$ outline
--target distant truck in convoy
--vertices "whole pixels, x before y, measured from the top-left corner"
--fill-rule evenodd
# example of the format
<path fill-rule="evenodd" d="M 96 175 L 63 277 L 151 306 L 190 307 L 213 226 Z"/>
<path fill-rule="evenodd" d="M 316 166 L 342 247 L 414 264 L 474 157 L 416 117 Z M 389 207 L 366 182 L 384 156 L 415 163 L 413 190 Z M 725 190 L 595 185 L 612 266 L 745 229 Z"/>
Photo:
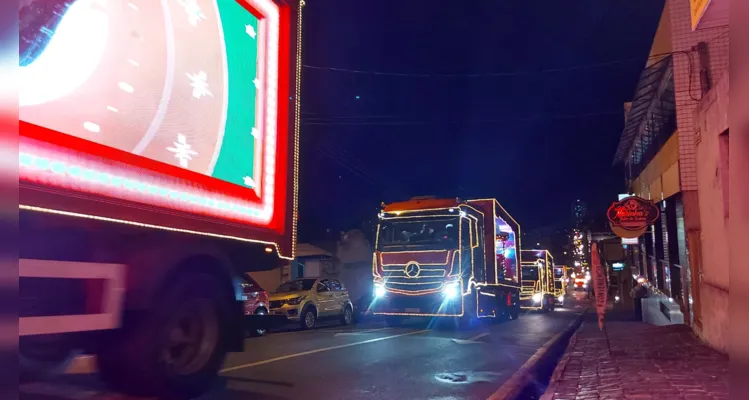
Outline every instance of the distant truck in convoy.
<path fill-rule="evenodd" d="M 165 398 L 194 397 L 212 386 L 227 352 L 242 351 L 247 329 L 263 329 L 272 323 L 263 304 L 256 304 L 245 317 L 244 298 L 255 293 L 241 277 L 247 272 L 269 270 L 294 257 L 296 239 L 300 58 L 302 0 L 219 0 L 201 3 L 195 13 L 177 12 L 178 2 L 141 1 L 138 8 L 121 1 L 38 0 L 19 3 L 19 134 L 19 241 L 19 356 L 23 373 L 44 374 L 57 370 L 78 353 L 96 354 L 100 376 L 116 390 Z"/>
<path fill-rule="evenodd" d="M 557 304 L 562 305 L 564 304 L 566 296 L 567 279 L 568 279 L 567 273 L 569 269 L 566 265 L 554 265 L 554 294 Z"/>
<path fill-rule="evenodd" d="M 558 297 L 554 284 L 554 274 L 553 269 L 554 263 L 552 255 L 548 250 L 536 249 L 529 250 L 521 250 L 521 279 L 520 300 L 522 308 L 530 310 L 553 311 Z"/>
<path fill-rule="evenodd" d="M 517 320 L 519 313 L 519 261 L 517 251 L 520 245 L 520 227 L 495 199 L 486 199 L 462 201 L 458 199 L 415 198 L 408 201 L 384 205 L 379 217 L 373 261 L 374 299 L 369 309 L 370 314 L 383 316 L 391 323 L 398 323 L 402 317 L 433 317 L 456 318 L 465 326 L 479 318 L 498 318 L 504 316 Z"/>

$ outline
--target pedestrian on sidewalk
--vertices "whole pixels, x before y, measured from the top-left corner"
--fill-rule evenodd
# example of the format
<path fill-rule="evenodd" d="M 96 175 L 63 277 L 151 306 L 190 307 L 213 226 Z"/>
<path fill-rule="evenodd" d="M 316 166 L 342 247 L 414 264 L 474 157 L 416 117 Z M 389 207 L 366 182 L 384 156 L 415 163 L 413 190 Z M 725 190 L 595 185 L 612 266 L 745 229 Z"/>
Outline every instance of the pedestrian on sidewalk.
<path fill-rule="evenodd" d="M 642 299 L 647 298 L 647 289 L 645 286 L 645 279 L 638 279 L 635 286 L 631 292 L 631 296 L 634 300 L 635 319 L 638 321 L 643 321 Z"/>

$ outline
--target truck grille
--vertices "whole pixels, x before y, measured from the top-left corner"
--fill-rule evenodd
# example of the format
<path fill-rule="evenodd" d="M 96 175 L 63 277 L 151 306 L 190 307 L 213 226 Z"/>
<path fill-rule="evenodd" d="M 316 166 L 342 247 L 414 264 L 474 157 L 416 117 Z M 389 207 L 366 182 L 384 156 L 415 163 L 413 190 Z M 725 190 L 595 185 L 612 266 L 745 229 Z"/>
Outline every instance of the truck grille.
<path fill-rule="evenodd" d="M 434 291 L 439 290 L 443 284 L 443 280 L 437 281 L 417 282 L 416 283 L 417 279 L 406 279 L 396 279 L 388 280 L 385 284 L 386 288 L 409 292 Z"/>

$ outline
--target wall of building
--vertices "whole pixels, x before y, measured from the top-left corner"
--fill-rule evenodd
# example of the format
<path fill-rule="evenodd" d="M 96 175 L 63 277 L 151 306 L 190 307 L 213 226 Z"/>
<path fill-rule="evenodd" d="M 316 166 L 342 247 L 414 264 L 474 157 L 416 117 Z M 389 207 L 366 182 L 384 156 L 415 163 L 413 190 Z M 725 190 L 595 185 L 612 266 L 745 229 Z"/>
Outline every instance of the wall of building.
<path fill-rule="evenodd" d="M 667 3 L 671 29 L 672 43 L 672 49 L 674 53 L 674 81 L 677 112 L 677 124 L 679 133 L 680 155 L 680 175 L 681 187 L 683 191 L 697 190 L 697 164 L 696 156 L 693 117 L 693 112 L 701 98 L 699 70 L 699 60 L 696 52 L 691 50 L 700 42 L 706 42 L 708 46 L 709 67 L 712 81 L 718 82 L 722 74 L 727 71 L 728 59 L 728 26 L 720 26 L 692 31 L 691 26 L 690 0 L 668 0 Z"/>
<path fill-rule="evenodd" d="M 660 20 L 655 34 L 646 66 L 649 66 L 659 61 L 670 54 L 672 50 L 672 38 L 670 16 L 668 6 L 664 6 Z"/>
<path fill-rule="evenodd" d="M 679 182 L 679 138 L 678 133 L 674 133 L 668 140 L 633 183 L 631 190 L 638 196 L 655 201 L 660 201 L 673 195 L 680 191 Z"/>
<path fill-rule="evenodd" d="M 700 180 L 707 186 L 709 165 L 702 166 L 701 162 L 710 163 L 710 144 L 706 144 L 705 150 L 698 161 L 698 121 L 695 117 L 695 110 L 703 99 L 700 71 L 700 57 L 696 50 L 698 43 L 703 42 L 707 44 L 707 65 L 709 81 L 713 87 L 727 74 L 729 50 L 729 28 L 727 24 L 703 26 L 692 31 L 690 0 L 667 0 L 674 58 L 674 82 L 679 140 L 679 177 L 683 203 L 684 225 L 689 252 L 689 267 L 692 276 L 691 294 L 694 299 L 694 330 L 709 344 L 721 350 L 727 349 L 728 291 L 723 291 L 719 283 L 723 276 L 721 263 L 727 264 L 727 258 L 722 256 L 726 251 L 710 247 L 726 229 L 718 227 L 709 217 L 701 216 L 702 212 L 714 212 L 713 205 L 701 204 L 712 199 L 710 194 L 703 196 L 699 194 Z M 716 281 L 704 281 L 705 273 Z M 703 223 L 711 223 L 710 227 L 703 228 Z M 711 173 L 715 174 L 714 164 Z"/>
<path fill-rule="evenodd" d="M 694 110 L 696 156 L 698 168 L 698 190 L 702 237 L 702 275 L 699 282 L 701 294 L 702 321 L 701 334 L 704 339 L 717 348 L 726 351 L 728 347 L 729 295 L 729 192 L 728 106 L 729 90 L 729 74 L 726 73 Z"/>

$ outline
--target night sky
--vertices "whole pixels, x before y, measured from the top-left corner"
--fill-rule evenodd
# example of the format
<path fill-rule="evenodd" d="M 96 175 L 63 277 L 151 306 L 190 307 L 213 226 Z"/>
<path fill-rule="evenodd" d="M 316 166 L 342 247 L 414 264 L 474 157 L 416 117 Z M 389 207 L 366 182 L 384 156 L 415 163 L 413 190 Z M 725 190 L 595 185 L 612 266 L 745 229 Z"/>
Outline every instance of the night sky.
<path fill-rule="evenodd" d="M 579 198 L 588 204 L 591 213 L 602 212 L 624 188 L 623 172 L 611 165 L 624 121 L 623 103 L 630 100 L 647 56 L 663 5 L 663 0 L 581 0 L 577 1 L 529 0 L 478 0 L 469 2 L 410 0 L 308 0 L 305 8 L 303 61 L 300 223 L 301 241 L 321 241 L 326 233 L 360 227 L 362 221 L 375 218 L 380 202 L 398 201 L 425 195 L 467 198 L 496 197 L 526 230 L 563 223 L 570 219 L 572 203 Z"/>

